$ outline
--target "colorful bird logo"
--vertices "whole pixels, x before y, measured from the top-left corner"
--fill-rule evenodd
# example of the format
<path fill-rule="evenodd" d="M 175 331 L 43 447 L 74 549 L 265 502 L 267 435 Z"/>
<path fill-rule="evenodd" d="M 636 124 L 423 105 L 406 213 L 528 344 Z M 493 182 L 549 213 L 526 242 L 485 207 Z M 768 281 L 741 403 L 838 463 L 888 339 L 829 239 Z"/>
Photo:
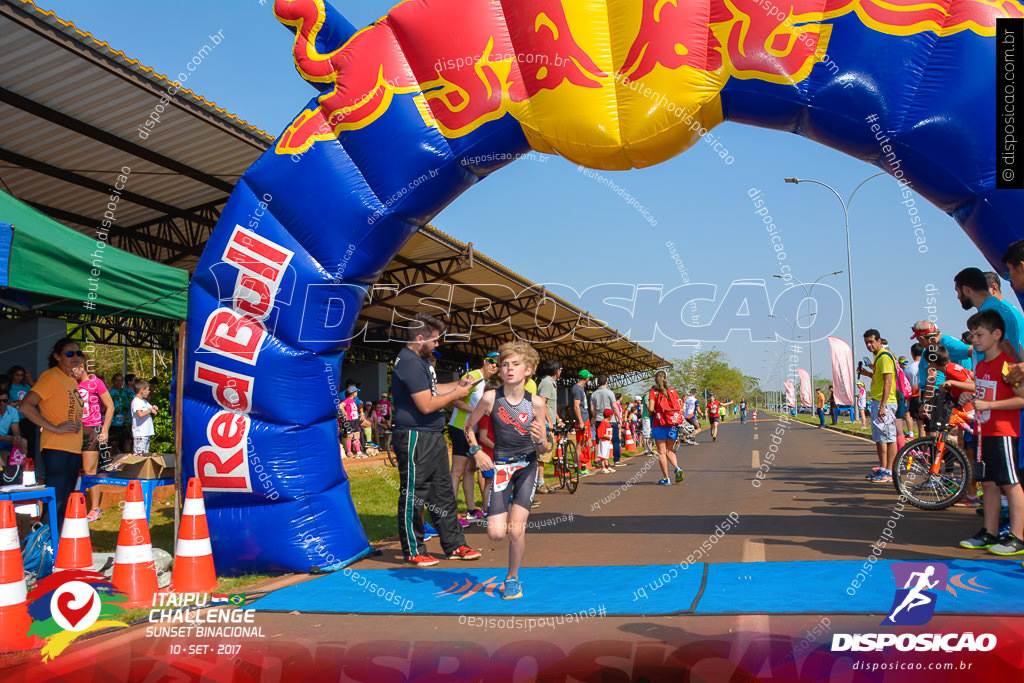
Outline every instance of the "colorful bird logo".
<path fill-rule="evenodd" d="M 68 570 L 55 573 L 41 580 L 27 596 L 28 610 L 33 622 L 27 633 L 45 640 L 41 653 L 44 662 L 54 658 L 62 653 L 71 643 L 84 634 L 108 628 L 127 627 L 127 623 L 115 619 L 123 612 L 120 603 L 126 600 L 126 596 L 117 590 L 102 574 L 89 570 Z"/>

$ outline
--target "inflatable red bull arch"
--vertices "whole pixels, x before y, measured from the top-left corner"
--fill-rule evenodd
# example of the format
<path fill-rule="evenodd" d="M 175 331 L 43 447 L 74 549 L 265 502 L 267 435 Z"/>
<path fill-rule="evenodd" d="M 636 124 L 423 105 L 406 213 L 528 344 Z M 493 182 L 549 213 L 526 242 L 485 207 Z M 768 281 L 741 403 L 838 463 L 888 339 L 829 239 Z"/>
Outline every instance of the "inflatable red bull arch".
<path fill-rule="evenodd" d="M 185 392 L 183 472 L 201 477 L 217 565 L 221 572 L 296 571 L 351 562 L 369 552 L 340 460 L 336 414 L 342 360 L 368 290 L 407 239 L 464 191 L 531 148 L 597 169 L 626 169 L 656 164 L 687 150 L 723 120 L 794 132 L 880 167 L 954 217 L 993 264 L 1009 242 L 1024 237 L 1024 191 L 996 189 L 996 18 L 1024 16 L 1017 0 L 606 0 L 407 0 L 369 28 L 358 31 L 322 0 L 276 0 L 274 14 L 295 33 L 293 58 L 300 75 L 319 91 L 269 149 L 238 181 L 190 283 Z"/>

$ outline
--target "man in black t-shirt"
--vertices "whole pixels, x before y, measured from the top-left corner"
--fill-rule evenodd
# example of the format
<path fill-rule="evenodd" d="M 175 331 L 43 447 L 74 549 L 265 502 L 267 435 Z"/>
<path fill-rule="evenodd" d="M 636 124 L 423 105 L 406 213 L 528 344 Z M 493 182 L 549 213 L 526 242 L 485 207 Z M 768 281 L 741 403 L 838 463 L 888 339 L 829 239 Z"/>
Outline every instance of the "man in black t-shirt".
<path fill-rule="evenodd" d="M 392 436 L 400 478 L 398 509 L 398 525 L 401 544 L 407 562 L 423 567 L 436 565 L 438 560 L 427 554 L 423 538 L 423 508 L 430 509 L 433 522 L 439 533 L 442 547 L 448 559 L 475 560 L 481 557 L 481 553 L 465 545 L 465 538 L 457 517 L 457 504 L 450 473 L 447 443 L 442 432 L 445 421 L 443 409 L 450 404 L 469 395 L 474 385 L 467 379 L 439 385 L 429 359 L 445 330 L 445 324 L 424 312 L 413 317 L 406 346 L 400 351 L 394 365 L 391 381 L 394 414 Z"/>

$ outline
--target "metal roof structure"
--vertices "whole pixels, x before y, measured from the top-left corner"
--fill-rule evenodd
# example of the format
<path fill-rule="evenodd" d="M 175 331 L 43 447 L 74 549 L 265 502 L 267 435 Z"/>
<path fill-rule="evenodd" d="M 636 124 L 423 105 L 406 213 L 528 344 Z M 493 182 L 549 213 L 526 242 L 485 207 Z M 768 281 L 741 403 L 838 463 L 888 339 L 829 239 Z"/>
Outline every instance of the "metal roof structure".
<path fill-rule="evenodd" d="M 237 179 L 272 144 L 274 138 L 51 13 L 38 8 L 29 0 L 0 0 L 0 29 L 5 49 L 0 52 L 0 128 L 6 132 L 0 145 L 0 188 L 79 232 L 94 234 L 104 216 L 117 175 L 129 177 L 117 203 L 110 244 L 158 262 L 192 271 Z M 472 361 L 506 341 L 519 337 L 534 343 L 543 357 L 558 357 L 569 371 L 583 369 L 631 380 L 670 363 L 522 277 L 428 225 L 409 240 L 370 291 L 358 329 L 365 329 L 348 353 L 352 359 L 391 360 L 397 342 L 388 342 L 390 325 L 423 310 L 422 296 L 448 301 L 442 312 L 449 325 L 446 361 Z M 156 336 L 159 346 L 173 348 L 174 327 L 150 320 L 75 319 L 86 324 L 81 332 L 94 342 L 150 346 Z"/>

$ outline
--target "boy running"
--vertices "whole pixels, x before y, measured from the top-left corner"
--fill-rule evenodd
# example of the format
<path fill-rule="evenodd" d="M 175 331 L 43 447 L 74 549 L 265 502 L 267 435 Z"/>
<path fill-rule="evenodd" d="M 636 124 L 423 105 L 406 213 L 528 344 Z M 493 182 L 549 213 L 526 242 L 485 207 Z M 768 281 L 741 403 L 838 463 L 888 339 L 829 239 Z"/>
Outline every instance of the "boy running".
<path fill-rule="evenodd" d="M 546 437 L 547 412 L 542 399 L 525 391 L 525 382 L 533 373 L 540 357 L 528 343 L 518 341 L 503 344 L 499 350 L 499 371 L 503 386 L 486 392 L 477 404 L 465 426 L 470 456 L 474 458 L 480 472 L 495 470 L 494 481 L 488 497 L 487 533 L 490 539 L 496 541 L 509 537 L 509 557 L 508 570 L 502 592 L 503 599 L 515 599 L 523 596 L 518 573 L 525 550 L 525 530 L 535 491 L 538 461 L 537 455 L 549 449 Z M 491 435 L 494 442 L 494 459 L 482 452 L 473 429 L 485 414 L 491 417 Z"/>
<path fill-rule="evenodd" d="M 683 401 L 682 413 L 685 420 L 694 427 L 694 431 L 683 440 L 690 445 L 697 445 L 695 438 L 701 431 L 699 419 L 699 403 L 696 396 L 697 392 L 696 388 L 691 388 Z"/>
<path fill-rule="evenodd" d="M 1016 463 L 1021 409 L 1024 405 L 1024 388 L 1011 388 L 1003 379 L 1002 368 L 1014 361 L 1000 347 L 1006 325 L 996 310 L 984 310 L 973 315 L 967 320 L 977 358 L 985 358 L 976 363 L 974 383 L 946 380 L 948 386 L 969 392 L 973 391 L 978 398 L 974 402 L 978 421 L 982 424 L 980 444 L 985 476 L 980 479 L 983 489 L 984 527 L 972 537 L 960 542 L 961 547 L 973 549 L 988 549 L 989 553 L 1003 556 L 1024 554 L 1024 495 Z M 1000 506 L 1000 492 L 1007 497 L 1010 515 L 1010 531 L 1002 538 L 998 537 Z M 964 403 L 971 399 L 971 395 L 964 393 L 959 400 Z"/>

